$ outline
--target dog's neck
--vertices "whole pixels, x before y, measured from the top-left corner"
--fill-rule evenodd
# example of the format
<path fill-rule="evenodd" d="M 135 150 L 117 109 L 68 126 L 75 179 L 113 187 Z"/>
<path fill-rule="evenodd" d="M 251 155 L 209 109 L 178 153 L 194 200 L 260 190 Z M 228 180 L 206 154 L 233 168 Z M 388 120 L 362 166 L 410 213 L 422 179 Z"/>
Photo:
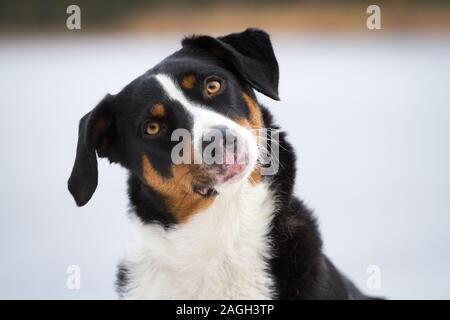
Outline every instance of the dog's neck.
<path fill-rule="evenodd" d="M 187 222 L 166 228 L 156 223 L 144 224 L 139 220 L 135 221 L 137 233 L 137 250 L 129 256 L 129 261 L 135 266 L 127 297 L 140 298 L 240 298 L 257 297 L 263 299 L 272 297 L 273 279 L 267 274 L 268 262 L 271 256 L 269 234 L 276 202 L 266 183 L 252 184 L 245 181 L 238 189 L 217 196 L 212 205 L 206 209 L 193 215 Z"/>
<path fill-rule="evenodd" d="M 227 225 L 238 225 L 245 224 L 254 216 L 264 219 L 270 219 L 275 209 L 275 199 L 267 184 L 263 182 L 255 185 L 245 180 L 238 186 L 216 196 L 214 202 L 207 208 L 193 215 L 184 223 L 172 225 L 171 227 L 166 228 L 160 224 L 136 222 L 138 225 L 143 226 L 138 228 L 142 235 L 145 237 L 145 231 L 147 226 L 154 229 L 155 224 L 159 228 L 168 232 L 173 232 L 182 231 L 200 224 L 209 224 L 213 228 L 206 230 L 214 235 L 222 231 L 215 229 Z M 228 240 L 233 241 L 236 234 L 222 234 Z M 271 208 L 270 212 L 260 211 L 267 207 Z M 229 231 L 229 228 L 226 227 L 223 229 Z"/>

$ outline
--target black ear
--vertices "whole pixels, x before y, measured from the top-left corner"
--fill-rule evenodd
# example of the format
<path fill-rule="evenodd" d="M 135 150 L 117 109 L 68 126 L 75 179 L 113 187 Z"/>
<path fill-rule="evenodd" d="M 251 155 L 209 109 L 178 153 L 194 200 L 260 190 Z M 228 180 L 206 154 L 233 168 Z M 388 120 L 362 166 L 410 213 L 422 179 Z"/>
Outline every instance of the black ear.
<path fill-rule="evenodd" d="M 256 29 L 248 29 L 243 32 L 230 34 L 226 36 L 215 38 L 208 36 L 194 36 L 183 40 L 182 45 L 201 48 L 225 62 L 228 62 L 241 77 L 256 90 L 276 100 L 279 100 L 278 92 L 279 72 L 279 68 L 272 46 L 269 35 L 264 31 Z"/>
<path fill-rule="evenodd" d="M 107 157 L 113 162 L 118 156 L 118 142 L 116 130 L 115 121 L 112 110 L 112 106 L 114 98 L 112 95 L 107 95 L 93 110 L 80 119 L 78 139 L 75 162 L 68 183 L 68 188 L 75 200 L 78 206 L 83 206 L 90 200 L 97 186 L 98 176 L 96 151 L 99 157 Z"/>

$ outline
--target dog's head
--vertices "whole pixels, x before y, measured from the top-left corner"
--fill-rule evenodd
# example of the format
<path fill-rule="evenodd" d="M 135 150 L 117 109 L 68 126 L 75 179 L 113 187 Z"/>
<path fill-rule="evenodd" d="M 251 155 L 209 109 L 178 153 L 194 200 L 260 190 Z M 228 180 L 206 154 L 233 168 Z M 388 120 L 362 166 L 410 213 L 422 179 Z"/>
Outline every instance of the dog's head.
<path fill-rule="evenodd" d="M 252 89 L 278 100 L 278 66 L 269 37 L 264 31 L 249 29 L 243 32 L 216 38 L 208 36 L 194 36 L 183 40 L 181 49 L 132 82 L 116 95 L 108 95 L 90 112 L 80 120 L 78 142 L 75 162 L 68 186 L 78 205 L 82 206 L 88 202 L 97 187 L 97 157 L 105 157 L 122 165 L 164 199 L 166 208 L 179 220 L 183 220 L 191 214 L 211 204 L 218 193 L 225 192 L 245 181 L 258 182 L 259 130 L 264 127 L 261 111 Z M 205 153 L 215 161 L 206 161 Z"/>

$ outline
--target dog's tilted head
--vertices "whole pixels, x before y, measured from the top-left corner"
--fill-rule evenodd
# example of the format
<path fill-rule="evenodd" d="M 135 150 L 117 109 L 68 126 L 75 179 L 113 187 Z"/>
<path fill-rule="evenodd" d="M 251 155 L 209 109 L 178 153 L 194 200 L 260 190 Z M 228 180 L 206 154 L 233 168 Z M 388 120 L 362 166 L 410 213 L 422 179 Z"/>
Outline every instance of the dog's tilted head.
<path fill-rule="evenodd" d="M 278 66 L 269 37 L 264 31 L 249 29 L 243 32 L 217 38 L 206 36 L 194 36 L 183 40 L 181 49 L 132 82 L 116 95 L 108 95 L 90 112 L 81 119 L 79 126 L 79 136 L 75 162 L 68 186 L 79 207 L 88 202 L 97 187 L 97 155 L 121 164 L 164 200 L 164 205 L 178 221 L 182 221 L 195 212 L 210 205 L 218 194 L 225 192 L 246 181 L 257 183 L 260 178 L 258 170 L 259 138 L 258 130 L 264 127 L 260 108 L 253 93 L 254 89 L 274 99 L 278 99 Z"/>

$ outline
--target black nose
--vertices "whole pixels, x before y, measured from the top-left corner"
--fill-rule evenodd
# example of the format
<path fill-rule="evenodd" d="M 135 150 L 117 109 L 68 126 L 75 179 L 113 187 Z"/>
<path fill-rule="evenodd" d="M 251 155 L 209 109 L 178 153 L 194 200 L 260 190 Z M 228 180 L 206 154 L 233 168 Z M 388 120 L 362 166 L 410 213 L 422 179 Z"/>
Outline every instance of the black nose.
<path fill-rule="evenodd" d="M 219 159 L 223 159 L 223 153 L 224 151 L 236 153 L 237 143 L 237 136 L 234 131 L 229 128 L 225 126 L 221 125 L 222 126 L 215 126 L 210 128 L 203 133 L 202 142 L 202 147 L 203 159 L 208 163 L 212 158 Z"/>
<path fill-rule="evenodd" d="M 212 142 L 215 142 L 217 143 L 217 146 L 222 146 L 232 151 L 234 150 L 234 146 L 236 142 L 237 137 L 233 130 L 225 126 L 221 125 L 222 126 L 215 126 L 210 128 L 203 134 L 202 145 L 202 150 Z M 220 139 L 217 142 L 216 139 Z"/>

